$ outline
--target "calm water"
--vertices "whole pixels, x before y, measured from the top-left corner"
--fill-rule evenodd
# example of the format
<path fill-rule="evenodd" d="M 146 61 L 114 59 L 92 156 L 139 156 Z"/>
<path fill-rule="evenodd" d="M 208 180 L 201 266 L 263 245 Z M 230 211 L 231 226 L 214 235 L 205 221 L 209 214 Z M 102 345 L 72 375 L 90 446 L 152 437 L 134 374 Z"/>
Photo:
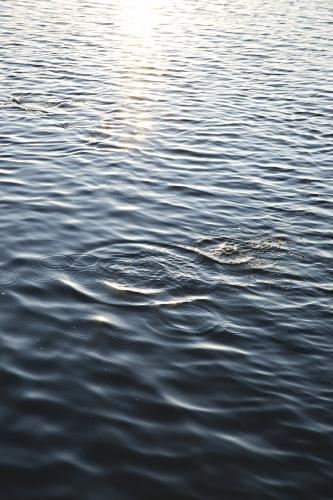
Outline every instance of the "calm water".
<path fill-rule="evenodd" d="M 96 0 L 9 0 L 1 2 L 0 73 L 0 233 L 1 455 L 1 499 L 6 500 L 117 500 L 328 499 L 332 491 L 333 400 L 332 337 L 332 187 L 333 7 L 330 0 L 229 0 Z"/>

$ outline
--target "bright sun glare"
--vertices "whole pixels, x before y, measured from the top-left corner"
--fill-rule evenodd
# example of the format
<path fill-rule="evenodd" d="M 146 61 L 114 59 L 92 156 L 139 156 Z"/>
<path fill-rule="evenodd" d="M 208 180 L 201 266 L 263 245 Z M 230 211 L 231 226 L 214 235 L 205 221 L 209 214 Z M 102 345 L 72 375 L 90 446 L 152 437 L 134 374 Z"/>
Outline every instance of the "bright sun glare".
<path fill-rule="evenodd" d="M 129 36 L 142 37 L 150 36 L 152 30 L 158 23 L 160 14 L 159 9 L 165 2 L 165 0 L 123 0 L 121 3 L 121 9 L 120 13 L 122 21 L 122 27 Z"/>
<path fill-rule="evenodd" d="M 117 81 L 119 99 L 118 103 L 119 111 L 113 114 L 112 119 L 105 117 L 100 126 L 105 134 L 109 134 L 113 141 L 121 122 L 121 138 L 125 137 L 125 129 L 127 129 L 126 147 L 132 147 L 135 142 L 145 139 L 153 129 L 155 103 L 159 98 L 161 90 L 165 83 L 163 76 L 167 62 L 166 54 L 161 45 L 160 27 L 164 17 L 164 7 L 168 5 L 168 0 L 119 0 L 117 4 L 115 20 L 120 43 L 117 47 L 116 59 L 120 76 Z M 116 126 L 114 116 L 117 116 Z"/>

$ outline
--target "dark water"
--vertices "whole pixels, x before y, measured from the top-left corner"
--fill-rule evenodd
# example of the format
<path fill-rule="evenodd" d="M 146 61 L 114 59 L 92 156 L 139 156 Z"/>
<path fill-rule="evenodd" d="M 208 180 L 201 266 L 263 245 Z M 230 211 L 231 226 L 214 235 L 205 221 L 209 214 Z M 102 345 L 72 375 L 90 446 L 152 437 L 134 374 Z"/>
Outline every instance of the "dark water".
<path fill-rule="evenodd" d="M 299 1 L 137 0 L 72 1 L 10 0 L 1 2 L 0 75 L 1 144 L 0 187 L 1 413 L 1 500 L 121 500 L 328 499 L 333 491 L 332 470 L 332 249 L 332 156 L 333 6 L 330 0 Z"/>

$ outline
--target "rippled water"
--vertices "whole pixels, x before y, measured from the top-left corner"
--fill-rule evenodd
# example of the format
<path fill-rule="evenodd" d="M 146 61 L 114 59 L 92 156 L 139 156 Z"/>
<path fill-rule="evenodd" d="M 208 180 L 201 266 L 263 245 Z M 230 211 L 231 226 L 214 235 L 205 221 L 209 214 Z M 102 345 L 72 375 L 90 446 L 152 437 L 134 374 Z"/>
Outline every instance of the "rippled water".
<path fill-rule="evenodd" d="M 0 168 L 1 432 L 1 497 L 5 500 L 124 500 L 319 499 L 330 498 L 332 482 L 332 288 L 332 39 L 333 9 L 331 1 L 185 0 L 74 0 L 10 0 L 1 2 L 0 71 Z"/>

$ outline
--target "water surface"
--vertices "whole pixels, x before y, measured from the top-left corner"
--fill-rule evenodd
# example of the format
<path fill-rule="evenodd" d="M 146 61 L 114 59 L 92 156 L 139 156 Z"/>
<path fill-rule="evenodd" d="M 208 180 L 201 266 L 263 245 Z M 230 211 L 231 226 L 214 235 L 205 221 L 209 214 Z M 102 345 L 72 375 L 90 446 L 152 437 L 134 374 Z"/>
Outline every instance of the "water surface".
<path fill-rule="evenodd" d="M 73 1 L 10 0 L 1 2 L 0 59 L 0 240 L 1 450 L 1 496 L 6 500 L 114 500 L 329 499 L 332 489 L 332 263 L 332 3 L 327 0 L 300 1 L 144 0 Z"/>

